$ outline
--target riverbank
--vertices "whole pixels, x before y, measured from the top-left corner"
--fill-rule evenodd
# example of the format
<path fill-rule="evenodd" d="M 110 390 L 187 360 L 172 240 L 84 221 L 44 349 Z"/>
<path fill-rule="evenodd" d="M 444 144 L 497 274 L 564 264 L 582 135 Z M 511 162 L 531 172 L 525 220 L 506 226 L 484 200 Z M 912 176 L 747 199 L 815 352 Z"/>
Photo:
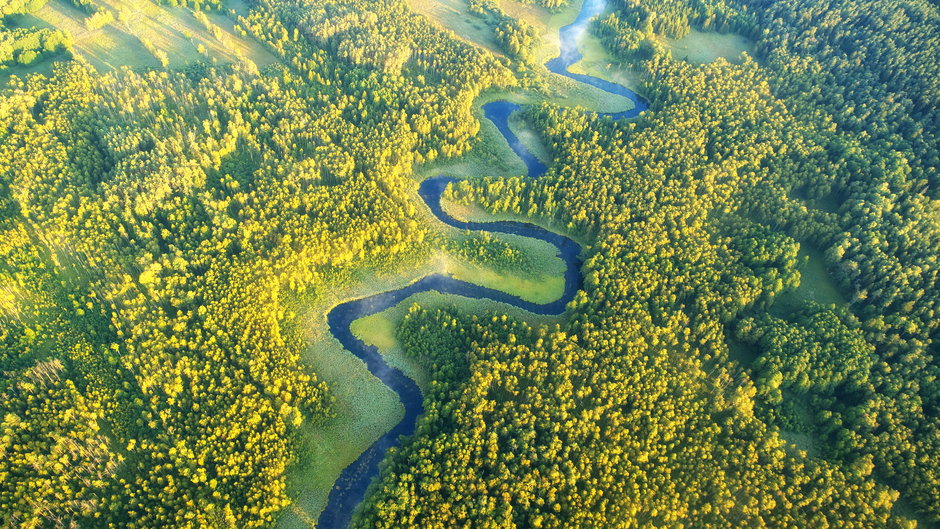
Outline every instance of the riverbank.
<path fill-rule="evenodd" d="M 295 511 L 282 517 L 278 527 L 308 527 L 329 491 L 325 507 L 319 517 L 318 527 L 345 527 L 374 475 L 387 449 L 398 444 L 399 435 L 409 435 L 423 408 L 419 385 L 428 383 L 419 367 L 405 357 L 393 335 L 406 309 L 415 301 L 446 304 L 456 301 L 477 311 L 497 308 L 502 312 L 519 312 L 521 317 L 532 320 L 532 313 L 555 315 L 563 313 L 566 304 L 580 288 L 580 247 L 575 241 L 530 223 L 531 219 L 470 224 L 451 218 L 441 203 L 441 195 L 449 179 L 423 178 L 442 172 L 463 176 L 481 176 L 481 169 L 501 171 L 490 174 L 527 174 L 540 177 L 545 169 L 542 165 L 534 175 L 531 159 L 528 168 L 515 154 L 545 162 L 549 153 L 543 146 L 535 156 L 527 148 L 538 140 L 529 133 L 512 150 L 506 141 L 524 129 L 524 122 L 510 122 L 512 111 L 496 116 L 487 115 L 483 105 L 501 97 L 522 102 L 544 101 L 545 94 L 494 91 L 483 95 L 473 111 L 481 120 L 481 140 L 462 160 L 438 162 L 420 167 L 415 171 L 423 181 L 418 192 L 438 220 L 458 230 L 502 232 L 534 240 L 527 250 L 545 254 L 545 247 L 559 250 L 563 267 L 543 270 L 540 280 L 524 279 L 474 263 L 456 262 L 439 255 L 384 282 L 368 281 L 368 290 L 372 293 L 335 306 L 324 316 L 330 333 L 344 348 L 339 365 L 348 363 L 350 354 L 363 361 L 371 373 L 394 390 L 404 409 L 388 405 L 388 393 L 357 393 L 349 383 L 342 394 L 346 404 L 356 406 L 358 412 L 373 406 L 373 411 L 381 409 L 381 417 L 369 422 L 358 413 L 359 421 L 336 417 L 333 443 L 347 442 L 332 453 L 345 461 L 368 440 L 374 440 L 380 423 L 389 428 L 342 471 L 331 491 L 322 490 L 328 479 L 319 474 L 314 482 L 316 490 L 299 493 Z M 630 102 L 641 101 L 632 91 L 592 77 L 587 91 L 607 92 L 600 104 L 616 118 L 634 115 L 643 110 Z M 583 90 L 585 77 L 568 74 L 566 65 L 556 61 L 545 85 L 571 84 Z M 339 465 L 311 460 L 294 475 L 316 472 L 334 475 Z M 587 1 L 578 13 L 579 22 L 592 17 L 586 10 L 596 10 L 599 3 Z M 371 435 L 350 437 L 367 424 Z M 315 441 L 329 440 L 329 436 L 307 436 Z M 335 342 L 321 351 L 336 353 Z M 543 316 L 545 322 L 560 321 L 557 316 Z M 542 256 L 538 261 L 551 264 L 552 259 Z M 386 402 L 363 399 L 368 394 Z M 333 383 L 344 383 L 340 376 L 333 376 Z M 454 233 L 444 229 L 445 236 L 454 237 Z M 578 37 L 569 33 L 562 38 L 574 39 Z M 405 280 L 423 276 L 415 283 Z M 442 296 L 431 291 L 450 293 Z M 390 283 L 396 285 L 383 291 Z"/>

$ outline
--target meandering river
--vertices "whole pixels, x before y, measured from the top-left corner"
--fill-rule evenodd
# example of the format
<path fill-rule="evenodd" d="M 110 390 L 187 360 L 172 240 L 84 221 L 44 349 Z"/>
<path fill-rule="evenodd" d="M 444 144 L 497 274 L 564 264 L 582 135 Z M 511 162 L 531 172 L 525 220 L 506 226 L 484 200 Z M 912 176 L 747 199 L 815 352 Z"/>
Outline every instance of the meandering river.
<path fill-rule="evenodd" d="M 352 334 L 350 326 L 353 321 L 385 310 L 420 292 L 431 291 L 503 302 L 537 314 L 552 315 L 562 313 L 581 285 L 579 245 L 569 238 L 528 223 L 509 221 L 483 222 L 463 222 L 448 215 L 441 207 L 441 196 L 448 184 L 457 180 L 451 177 L 439 176 L 422 181 L 419 190 L 420 196 L 436 217 L 443 223 L 460 229 L 520 235 L 546 241 L 555 246 L 566 266 L 564 293 L 558 300 L 545 304 L 533 303 L 512 295 L 440 274 L 432 274 L 402 288 L 339 304 L 328 313 L 329 329 L 342 345 L 362 360 L 370 371 L 397 394 L 406 410 L 401 421 L 372 445 L 341 473 L 329 495 L 327 505 L 317 521 L 319 529 L 346 529 L 356 508 L 362 502 L 369 484 L 378 473 L 379 465 L 389 448 L 399 445 L 400 436 L 411 435 L 423 410 L 423 397 L 416 383 L 397 369 L 388 365 L 376 347 L 366 344 Z M 626 87 L 588 75 L 569 73 L 568 68 L 582 58 L 577 45 L 590 20 L 602 12 L 607 0 L 585 0 L 575 21 L 560 29 L 560 55 L 545 64 L 550 71 L 632 100 L 635 107 L 622 112 L 606 114 L 615 119 L 635 117 L 648 108 L 646 101 Z M 529 177 L 541 177 L 548 168 L 526 148 L 509 128 L 509 118 L 521 106 L 507 101 L 494 101 L 483 106 L 485 117 L 494 123 L 514 151 L 525 163 Z"/>

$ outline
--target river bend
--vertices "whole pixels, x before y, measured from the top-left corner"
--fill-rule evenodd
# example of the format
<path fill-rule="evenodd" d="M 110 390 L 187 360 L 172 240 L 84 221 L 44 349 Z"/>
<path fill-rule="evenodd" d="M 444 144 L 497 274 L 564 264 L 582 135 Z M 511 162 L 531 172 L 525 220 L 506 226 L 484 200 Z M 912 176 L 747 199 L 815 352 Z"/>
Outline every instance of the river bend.
<path fill-rule="evenodd" d="M 378 473 L 379 465 L 390 447 L 400 446 L 400 437 L 413 434 L 418 417 L 423 413 L 423 397 L 416 383 L 397 369 L 388 365 L 376 347 L 365 343 L 352 334 L 350 327 L 353 321 L 391 308 L 414 294 L 429 291 L 506 303 L 536 314 L 547 315 L 560 315 L 582 285 L 580 253 L 581 247 L 569 238 L 529 223 L 512 221 L 464 222 L 450 216 L 441 208 L 441 197 L 448 184 L 457 180 L 451 177 L 439 176 L 424 180 L 419 187 L 419 195 L 439 221 L 459 229 L 519 235 L 543 240 L 555 246 L 565 266 L 563 295 L 555 301 L 544 304 L 533 303 L 503 292 L 440 274 L 429 275 L 405 287 L 342 303 L 333 308 L 327 316 L 330 331 L 341 344 L 364 362 L 370 372 L 396 393 L 404 406 L 405 413 L 401 421 L 372 445 L 341 473 L 329 495 L 327 505 L 318 520 L 318 529 L 345 529 L 349 525 L 354 511 L 364 498 L 368 486 Z M 545 64 L 550 71 L 629 99 L 635 104 L 627 111 L 605 114 L 614 119 L 635 117 L 648 108 L 647 101 L 624 86 L 588 75 L 568 72 L 569 67 L 581 59 L 578 43 L 590 21 L 604 10 L 607 0 L 585 0 L 575 21 L 560 29 L 561 54 Z M 483 105 L 485 117 L 494 124 L 513 150 L 526 164 L 528 177 L 541 177 L 548 168 L 523 145 L 509 127 L 509 117 L 521 108 L 518 104 L 505 101 L 495 101 Z"/>

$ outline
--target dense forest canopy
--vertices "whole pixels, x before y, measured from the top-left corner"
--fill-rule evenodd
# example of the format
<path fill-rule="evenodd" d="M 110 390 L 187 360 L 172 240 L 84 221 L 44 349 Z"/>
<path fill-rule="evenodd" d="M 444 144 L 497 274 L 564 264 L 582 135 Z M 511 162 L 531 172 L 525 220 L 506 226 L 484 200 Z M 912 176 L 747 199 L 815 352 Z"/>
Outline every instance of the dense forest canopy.
<path fill-rule="evenodd" d="M 908 528 L 940 522 L 940 10 L 928 0 L 656 0 L 613 0 L 589 30 L 616 69 L 631 72 L 651 109 L 630 122 L 556 104 L 537 49 L 552 38 L 540 22 L 515 17 L 512 0 L 464 2 L 467 16 L 492 30 L 499 56 L 415 14 L 403 0 L 267 0 L 165 3 L 159 9 L 195 20 L 222 46 L 236 36 L 272 58 L 269 64 L 217 53 L 192 36 L 196 60 L 181 65 L 164 42 L 139 41 L 147 60 L 134 68 L 103 69 L 82 38 L 134 30 L 141 6 L 100 0 L 0 1 L 0 316 L 0 527 L 272 527 L 292 508 L 285 478 L 299 457 L 301 426 L 337 421 L 334 391 L 300 354 L 306 346 L 304 311 L 343 294 L 367 273 L 402 273 L 442 251 L 497 271 L 533 269 L 530 257 L 495 235 L 448 235 L 435 225 L 417 194 L 416 170 L 486 148 L 477 104 L 496 93 L 530 94 L 523 116 L 552 158 L 542 179 L 483 173 L 447 188 L 447 203 L 480 209 L 493 218 L 528 218 L 584 240 L 583 286 L 558 324 L 542 325 L 507 316 L 495 303 L 487 313 L 412 306 L 397 328 L 396 341 L 428 378 L 416 434 L 387 456 L 380 476 L 354 520 L 354 527 L 782 527 Z M 673 57 L 665 44 L 694 30 L 740 34 L 754 44 L 744 58 L 695 65 Z M 35 22 L 60 11 L 77 14 L 83 33 Z M 569 3 L 547 0 L 525 9 L 565 10 Z"/>

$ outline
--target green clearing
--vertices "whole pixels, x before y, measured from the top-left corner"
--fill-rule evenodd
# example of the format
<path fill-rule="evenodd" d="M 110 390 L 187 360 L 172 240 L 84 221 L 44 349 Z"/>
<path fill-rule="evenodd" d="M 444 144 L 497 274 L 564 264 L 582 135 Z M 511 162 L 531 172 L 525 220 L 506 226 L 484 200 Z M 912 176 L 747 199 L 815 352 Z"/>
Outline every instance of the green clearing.
<path fill-rule="evenodd" d="M 550 73 L 546 70 L 543 74 L 543 80 L 539 82 L 542 88 L 542 93 L 527 100 L 517 101 L 523 103 L 539 103 L 543 101 L 559 106 L 570 108 L 583 108 L 592 112 L 607 113 L 613 113 L 629 110 L 634 106 L 632 101 L 620 95 L 612 94 L 590 85 L 582 83 L 561 75 Z M 632 77 L 626 72 L 598 72 L 598 77 L 616 82 L 627 81 Z M 627 82 L 626 87 L 636 87 L 635 83 Z M 573 67 L 568 70 L 577 73 L 577 68 Z"/>
<path fill-rule="evenodd" d="M 470 13 L 468 2 L 464 0 L 407 0 L 408 7 L 415 13 L 426 16 L 440 27 L 453 33 L 455 37 L 471 44 L 488 50 L 499 56 L 504 56 L 496 41 L 493 29 L 480 18 Z M 500 0 L 499 7 L 512 17 L 524 20 L 534 26 L 542 36 L 542 45 L 536 54 L 540 63 L 558 54 L 558 40 L 557 29 L 574 17 L 580 4 L 568 7 L 554 14 L 542 7 L 524 4 L 514 0 Z"/>
<path fill-rule="evenodd" d="M 940 521 L 931 521 L 923 514 L 916 509 L 903 491 L 901 496 L 894 504 L 893 513 L 915 521 L 917 522 L 916 528 L 921 529 L 940 529 Z"/>
<path fill-rule="evenodd" d="M 408 6 L 416 13 L 426 16 L 443 28 L 451 31 L 456 38 L 490 51 L 498 55 L 502 55 L 496 43 L 492 28 L 488 27 L 483 20 L 468 12 L 468 3 L 464 0 L 407 0 Z"/>
<path fill-rule="evenodd" d="M 820 458 L 820 451 L 817 445 L 817 441 L 812 434 L 804 432 L 800 432 L 784 429 L 779 429 L 779 435 L 788 445 L 788 449 L 803 453 L 805 457 Z"/>
<path fill-rule="evenodd" d="M 548 275 L 532 277 L 516 276 L 508 276 L 503 273 L 484 266 L 454 261 L 447 266 L 447 273 L 455 278 L 513 294 L 527 301 L 538 303 L 548 303 L 559 298 L 564 290 L 564 277 L 556 275 Z M 560 262 L 559 258 L 554 260 Z"/>
<path fill-rule="evenodd" d="M 202 60 L 217 62 L 248 62 L 260 69 L 277 59 L 259 43 L 250 38 L 240 36 L 235 29 L 235 20 L 231 13 L 242 14 L 248 10 L 243 0 L 231 0 L 226 4 L 227 14 L 211 12 L 205 14 L 212 25 L 212 31 L 198 21 L 190 9 L 160 5 L 148 0 L 105 0 L 100 4 L 115 15 L 115 20 L 99 29 L 89 30 L 85 24 L 87 14 L 60 0 L 50 0 L 46 5 L 31 14 L 14 17 L 16 26 L 58 28 L 66 31 L 74 37 L 73 54 L 99 71 L 117 69 L 125 66 L 133 68 L 160 67 L 160 61 L 145 47 L 144 41 L 165 53 L 170 68 L 178 68 Z M 14 73 L 51 70 L 50 61 L 43 61 L 43 64 Z M 206 54 L 200 53 L 200 47 L 204 48 Z"/>
<path fill-rule="evenodd" d="M 801 269 L 801 285 L 796 289 L 795 293 L 802 298 L 811 300 L 824 305 L 833 304 L 839 306 L 847 304 L 845 299 L 830 276 L 823 257 L 817 250 L 803 246 L 799 255 L 807 257 L 807 262 Z"/>
<path fill-rule="evenodd" d="M 563 293 L 565 264 L 557 255 L 557 249 L 552 245 L 544 241 L 518 236 L 503 234 L 494 234 L 527 255 L 533 266 L 533 270 L 521 271 L 512 271 L 498 270 L 488 266 L 474 263 L 452 256 L 445 256 L 442 260 L 444 272 L 455 278 L 513 294 L 525 300 L 537 303 L 547 303 L 558 299 Z"/>
<path fill-rule="evenodd" d="M 8 66 L 4 69 L 0 69 L 0 86 L 4 86 L 13 75 L 23 78 L 31 74 L 52 75 L 56 63 L 61 60 L 69 60 L 71 57 L 67 51 L 61 51 L 41 58 L 28 65 L 16 64 Z"/>
<path fill-rule="evenodd" d="M 693 29 L 690 33 L 681 39 L 662 39 L 664 46 L 671 51 L 674 57 L 696 64 L 709 63 L 719 58 L 723 58 L 733 63 L 740 63 L 741 54 L 745 52 L 752 54 L 752 43 L 744 37 L 736 34 L 724 34 L 713 32 L 705 32 Z"/>
<path fill-rule="evenodd" d="M 771 308 L 771 312 L 778 316 L 785 317 L 792 311 L 801 309 L 808 300 L 825 306 L 832 305 L 840 307 L 847 305 L 848 303 L 829 274 L 823 256 L 816 250 L 803 244 L 798 255 L 805 262 L 800 268 L 801 278 L 799 287 L 781 295 Z"/>
<path fill-rule="evenodd" d="M 746 369 L 750 369 L 754 361 L 758 358 L 760 353 L 755 346 L 738 340 L 730 333 L 726 333 L 725 343 L 728 347 L 728 351 L 730 359 L 735 361 Z"/>
<path fill-rule="evenodd" d="M 781 428 L 779 432 L 781 437 L 791 445 L 791 449 L 795 449 L 803 452 L 810 457 L 821 458 L 819 440 L 812 429 L 814 412 L 809 397 L 786 391 L 784 395 L 785 402 L 789 403 L 789 413 L 795 414 L 793 419 L 802 426 L 800 431 Z"/>

